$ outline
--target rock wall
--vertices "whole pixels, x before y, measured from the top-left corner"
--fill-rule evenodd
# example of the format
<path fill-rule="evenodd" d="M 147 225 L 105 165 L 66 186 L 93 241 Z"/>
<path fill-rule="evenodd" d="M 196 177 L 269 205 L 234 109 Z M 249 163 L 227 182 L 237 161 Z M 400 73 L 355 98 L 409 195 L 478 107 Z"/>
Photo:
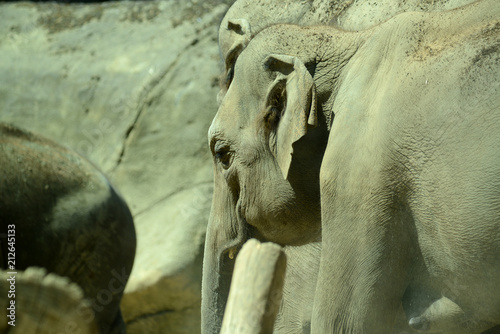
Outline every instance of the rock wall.
<path fill-rule="evenodd" d="M 218 0 L 192 1 L 137 2 L 111 2 L 99 4 L 13 3 L 0 3 L 0 120 L 40 134 L 66 145 L 87 157 L 105 173 L 126 199 L 134 216 L 138 239 L 138 245 L 135 264 L 121 305 L 129 333 L 197 333 L 200 329 L 200 297 L 203 242 L 210 205 L 212 188 L 212 170 L 207 143 L 207 130 L 217 109 L 216 100 L 220 62 L 217 40 L 218 26 L 231 1 Z"/>

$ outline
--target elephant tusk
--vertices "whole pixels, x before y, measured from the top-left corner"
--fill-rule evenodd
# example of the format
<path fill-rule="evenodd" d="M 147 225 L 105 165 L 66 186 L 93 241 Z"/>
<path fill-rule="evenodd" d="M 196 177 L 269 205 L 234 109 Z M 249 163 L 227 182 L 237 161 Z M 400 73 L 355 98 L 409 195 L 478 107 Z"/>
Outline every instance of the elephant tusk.
<path fill-rule="evenodd" d="M 238 248 L 233 248 L 229 249 L 228 255 L 231 260 L 232 260 L 236 257 L 237 249 Z"/>

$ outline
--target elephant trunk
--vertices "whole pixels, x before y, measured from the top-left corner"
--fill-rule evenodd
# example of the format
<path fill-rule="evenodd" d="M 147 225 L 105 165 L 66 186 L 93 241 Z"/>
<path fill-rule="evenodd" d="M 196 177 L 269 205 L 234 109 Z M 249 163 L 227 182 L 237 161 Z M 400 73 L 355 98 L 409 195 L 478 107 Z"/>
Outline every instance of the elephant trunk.
<path fill-rule="evenodd" d="M 201 334 L 220 334 L 225 309 L 229 293 L 234 267 L 236 254 L 249 237 L 249 232 L 238 206 L 239 194 L 239 187 L 235 186 L 232 188 L 228 187 L 227 183 L 222 174 L 215 173 L 214 188 L 211 211 L 207 229 L 204 254 L 202 285 Z"/>
<path fill-rule="evenodd" d="M 234 265 L 234 260 L 230 259 L 226 252 L 221 253 L 213 249 L 209 241 L 208 237 L 205 246 L 205 251 L 203 268 L 202 289 L 202 317 L 201 322 L 202 330 L 202 334 L 219 334 L 221 329 L 224 312 L 228 296 Z"/>
<path fill-rule="evenodd" d="M 246 230 L 241 219 L 238 219 L 238 215 L 232 200 L 225 190 L 220 192 L 215 189 L 213 203 L 206 236 L 203 268 L 202 287 L 202 318 L 201 322 L 202 328 L 202 334 L 219 334 L 222 324 L 223 317 L 228 296 L 233 272 L 236 254 L 241 248 L 243 244 L 248 238 Z M 223 200 L 219 200 L 219 196 L 222 192 Z"/>

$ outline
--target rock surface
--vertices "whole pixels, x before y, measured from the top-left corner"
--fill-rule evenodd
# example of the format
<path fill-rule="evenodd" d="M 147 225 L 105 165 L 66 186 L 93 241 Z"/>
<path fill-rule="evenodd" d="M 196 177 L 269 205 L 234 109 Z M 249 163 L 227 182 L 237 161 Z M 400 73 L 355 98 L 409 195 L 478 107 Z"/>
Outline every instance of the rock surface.
<path fill-rule="evenodd" d="M 219 0 L 199 1 L 127 2 L 97 4 L 15 3 L 0 4 L 0 100 L 0 121 L 8 122 L 62 143 L 87 157 L 105 173 L 126 199 L 134 216 L 138 240 L 136 260 L 122 303 L 122 311 L 130 333 L 197 333 L 200 326 L 201 265 L 204 238 L 212 191 L 212 171 L 206 136 L 208 128 L 217 108 L 216 101 L 220 63 L 217 42 L 217 29 L 230 1 Z"/>

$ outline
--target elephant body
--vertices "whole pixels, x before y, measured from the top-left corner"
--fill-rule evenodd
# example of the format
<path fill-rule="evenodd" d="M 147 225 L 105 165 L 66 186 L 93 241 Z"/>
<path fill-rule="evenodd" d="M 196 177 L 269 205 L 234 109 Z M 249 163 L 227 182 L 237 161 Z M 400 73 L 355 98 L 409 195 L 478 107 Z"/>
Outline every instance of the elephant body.
<path fill-rule="evenodd" d="M 356 52 L 346 66 L 332 109 L 335 115 L 321 170 L 323 249 L 313 315 L 313 332 L 385 333 L 394 316 L 393 312 L 409 287 L 425 284 L 424 291 L 438 298 L 444 296 L 454 301 L 465 313 L 467 319 L 457 319 L 457 323 L 468 333 L 478 333 L 494 324 L 500 323 L 500 192 L 500 151 L 496 143 L 500 140 L 500 113 L 499 20 L 500 6 L 493 2 L 482 2 L 445 14 L 405 14 L 373 34 Z M 411 319 L 417 310 L 410 310 L 406 312 Z M 340 277 L 332 281 L 327 272 Z M 346 289 L 345 282 L 351 282 L 353 289 Z M 459 333 L 450 328 L 445 333 Z"/>
<path fill-rule="evenodd" d="M 93 314 L 85 315 L 89 322 L 94 321 L 94 314 L 101 333 L 125 333 L 125 327 L 119 307 L 120 301 L 134 261 L 136 241 L 132 216 L 125 202 L 98 170 L 86 160 L 75 153 L 48 140 L 5 124 L 0 124 L 0 220 L 2 231 L 2 245 L 1 249 L 3 268 L 9 271 L 22 270 L 33 266 L 45 268 L 49 272 L 68 278 L 79 285 L 92 306 Z M 15 257 L 11 255 L 10 245 L 15 247 Z M 11 235 L 15 238 L 14 244 L 9 244 Z"/>
<path fill-rule="evenodd" d="M 329 26 L 274 25 L 256 34 L 239 54 L 220 100 L 220 107 L 209 131 L 209 144 L 214 157 L 215 189 L 205 251 L 202 322 L 204 333 L 216 333 L 224 307 L 234 254 L 249 236 L 295 248 L 321 241 L 321 254 L 310 328 L 311 333 L 391 333 L 403 307 L 410 326 L 419 331 L 450 333 L 479 333 L 500 323 L 500 153 L 497 144 L 500 139 L 500 5 L 492 0 L 479 2 L 447 12 L 401 14 L 368 30 L 348 32 Z M 284 294 L 283 309 L 292 304 Z"/>

